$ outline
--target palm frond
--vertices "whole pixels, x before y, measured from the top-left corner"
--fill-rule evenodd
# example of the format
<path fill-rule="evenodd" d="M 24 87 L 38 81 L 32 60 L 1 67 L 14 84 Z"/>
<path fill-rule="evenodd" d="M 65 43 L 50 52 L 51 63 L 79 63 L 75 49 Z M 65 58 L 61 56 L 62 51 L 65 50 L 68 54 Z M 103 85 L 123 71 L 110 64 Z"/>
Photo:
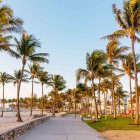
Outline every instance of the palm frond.
<path fill-rule="evenodd" d="M 49 63 L 49 60 L 47 58 L 39 57 L 34 57 L 30 56 L 29 59 L 30 61 L 38 63 Z"/>
<path fill-rule="evenodd" d="M 9 49 L 8 52 L 11 56 L 17 58 L 18 59 L 22 57 L 18 54 L 18 53 L 11 49 Z"/>
<path fill-rule="evenodd" d="M 127 24 L 125 22 L 121 14 L 122 14 L 120 9 L 117 8 L 116 4 L 113 4 L 112 8 L 113 10 L 114 15 L 115 13 L 115 18 L 117 22 L 120 26 L 121 27 L 124 29 L 128 28 L 127 27 Z"/>
<path fill-rule="evenodd" d="M 87 70 L 83 69 L 78 69 L 76 73 L 76 78 L 77 82 L 81 79 L 86 78 L 88 76 L 89 72 Z"/>
<path fill-rule="evenodd" d="M 116 40 L 120 39 L 124 37 L 129 37 L 129 35 L 127 31 L 123 30 L 118 30 L 113 33 L 109 35 L 103 37 L 100 39 L 107 39 L 112 40 L 116 39 Z"/>

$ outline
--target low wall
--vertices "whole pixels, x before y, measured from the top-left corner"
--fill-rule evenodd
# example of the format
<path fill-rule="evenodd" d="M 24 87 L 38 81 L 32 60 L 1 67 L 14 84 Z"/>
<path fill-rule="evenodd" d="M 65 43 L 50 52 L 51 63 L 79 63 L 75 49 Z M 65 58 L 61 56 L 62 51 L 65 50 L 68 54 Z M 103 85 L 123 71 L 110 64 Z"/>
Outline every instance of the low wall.
<path fill-rule="evenodd" d="M 61 114 L 60 113 L 60 117 L 64 117 L 69 113 L 65 112 Z"/>
<path fill-rule="evenodd" d="M 7 131 L 1 134 L 0 135 L 0 140 L 15 140 L 13 139 L 21 135 L 30 130 L 34 127 L 45 122 L 50 118 L 46 116 L 44 117 L 40 117 L 42 118 L 35 119 L 22 125 Z"/>

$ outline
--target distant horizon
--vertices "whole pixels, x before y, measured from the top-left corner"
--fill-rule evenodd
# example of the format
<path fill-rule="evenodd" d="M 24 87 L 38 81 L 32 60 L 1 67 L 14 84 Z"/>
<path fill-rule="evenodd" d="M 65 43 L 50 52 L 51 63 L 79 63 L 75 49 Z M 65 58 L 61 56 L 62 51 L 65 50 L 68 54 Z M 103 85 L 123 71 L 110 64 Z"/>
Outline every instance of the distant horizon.
<path fill-rule="evenodd" d="M 5 0 L 3 3 L 8 5 L 14 10 L 14 14 L 24 20 L 24 27 L 28 34 L 32 34 L 36 36 L 36 38 L 40 40 L 42 47 L 39 52 L 46 52 L 50 54 L 49 60 L 49 64 L 42 64 L 45 68 L 50 74 L 58 74 L 62 75 L 67 82 L 67 88 L 74 88 L 76 84 L 75 72 L 79 68 L 86 68 L 86 52 L 91 53 L 92 51 L 97 49 L 104 50 L 107 43 L 107 41 L 101 40 L 101 36 L 102 37 L 115 31 L 118 27 L 115 20 L 112 10 L 112 4 L 115 3 L 121 8 L 123 4 L 123 1 L 110 0 L 106 1 L 96 0 L 95 1 L 91 0 L 86 1 L 84 0 L 72 0 L 68 1 L 62 0 L 53 0 L 55 1 L 47 0 L 42 0 L 39 4 L 34 2 L 34 0 L 27 1 L 23 0 Z M 10 57 L 5 52 L 1 52 L 0 62 L 2 62 L 0 66 L 0 71 L 4 71 L 12 75 L 14 71 L 22 67 L 20 61 Z M 5 88 L 5 98 L 16 98 L 16 87 L 13 86 L 13 84 L 7 84 Z M 31 84 L 22 83 L 21 92 L 20 97 L 30 97 L 31 91 Z M 41 96 L 41 87 L 38 83 L 35 87 L 34 91 L 38 98 Z M 121 81 L 123 81 L 124 89 L 128 91 L 128 86 L 127 82 L 128 80 L 126 75 Z M 125 46 L 130 44 L 128 40 L 121 40 L 121 45 Z M 50 89 L 44 89 L 46 95 Z M 140 49 L 136 49 L 138 53 Z M 28 68 L 28 63 L 25 67 Z M 19 37 L 20 39 L 20 35 L 15 35 Z M 0 98 L 3 96 L 0 94 Z M 2 93 L 1 89 L 0 93 Z"/>

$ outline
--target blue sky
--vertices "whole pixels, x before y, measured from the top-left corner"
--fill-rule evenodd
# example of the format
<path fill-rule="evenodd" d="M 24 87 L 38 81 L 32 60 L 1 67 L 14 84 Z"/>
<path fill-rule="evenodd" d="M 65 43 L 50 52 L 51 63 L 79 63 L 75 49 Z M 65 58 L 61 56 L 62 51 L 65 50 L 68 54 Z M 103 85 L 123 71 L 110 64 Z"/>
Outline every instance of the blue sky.
<path fill-rule="evenodd" d="M 118 28 L 117 24 L 114 21 L 114 16 L 112 12 L 112 4 L 115 3 L 120 7 L 124 4 L 122 0 L 87 0 L 41 0 L 41 2 L 33 0 L 6 0 L 3 2 L 8 5 L 13 9 L 16 16 L 22 18 L 24 21 L 24 27 L 26 31 L 30 34 L 34 34 L 38 38 L 42 44 L 41 52 L 46 52 L 50 54 L 49 60 L 51 61 L 49 65 L 44 64 L 45 70 L 52 74 L 61 74 L 67 81 L 67 87 L 75 87 L 75 73 L 77 69 L 81 67 L 85 67 L 85 56 L 87 52 L 91 52 L 96 49 L 105 49 L 106 44 L 107 42 L 100 39 L 103 36 L 113 32 Z M 20 61 L 10 57 L 6 53 L 1 53 L 0 62 L 1 60 L 0 70 L 5 71 L 12 74 L 15 69 L 20 69 L 21 65 Z M 16 97 L 16 88 L 12 84 L 8 84 L 6 90 L 6 97 Z M 30 84 L 23 84 L 21 91 L 21 96 L 25 97 L 30 95 L 31 89 Z M 40 85 L 36 85 L 35 91 L 40 97 L 41 89 Z"/>

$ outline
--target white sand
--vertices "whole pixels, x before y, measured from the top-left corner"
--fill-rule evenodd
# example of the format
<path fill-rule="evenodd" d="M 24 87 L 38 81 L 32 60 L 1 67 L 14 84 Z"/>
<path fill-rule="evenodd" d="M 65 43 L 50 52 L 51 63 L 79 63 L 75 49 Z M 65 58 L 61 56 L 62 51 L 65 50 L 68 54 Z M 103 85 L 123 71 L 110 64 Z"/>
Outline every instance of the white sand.
<path fill-rule="evenodd" d="M 1 133 L 12 128 L 14 128 L 23 124 L 29 121 L 31 121 L 31 117 L 29 117 L 29 113 L 30 115 L 29 111 L 27 112 L 21 112 L 21 115 L 23 122 L 19 122 L 15 121 L 17 120 L 17 117 L 16 117 L 14 112 L 4 112 L 4 117 L 0 117 L 0 133 Z M 33 114 L 40 114 L 40 112 L 33 112 Z M 49 115 L 48 113 L 47 115 Z"/>
<path fill-rule="evenodd" d="M 140 131 L 131 130 L 125 131 L 127 130 L 108 130 L 110 131 L 102 132 L 102 134 L 110 140 L 140 140 Z"/>

